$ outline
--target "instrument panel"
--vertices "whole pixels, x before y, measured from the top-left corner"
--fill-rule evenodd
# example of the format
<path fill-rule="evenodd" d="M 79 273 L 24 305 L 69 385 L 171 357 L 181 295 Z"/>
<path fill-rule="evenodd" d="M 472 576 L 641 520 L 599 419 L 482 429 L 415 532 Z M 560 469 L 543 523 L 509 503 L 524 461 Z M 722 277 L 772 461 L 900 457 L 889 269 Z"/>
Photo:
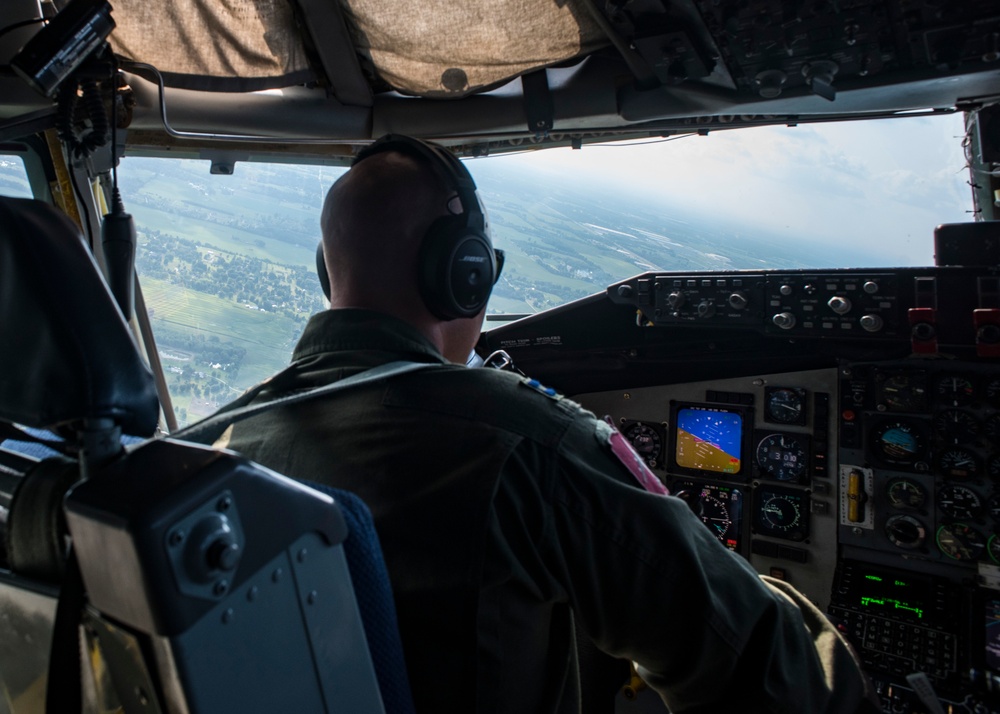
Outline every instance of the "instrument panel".
<path fill-rule="evenodd" d="M 836 480 L 830 466 L 834 438 L 831 405 L 837 391 L 837 369 L 810 371 L 575 395 L 576 399 L 600 416 L 608 415 L 673 494 L 683 499 L 726 547 L 749 559 L 759 571 L 787 579 L 805 592 L 829 594 L 837 558 Z"/>
<path fill-rule="evenodd" d="M 909 358 L 884 361 L 842 361 L 834 368 L 575 395 L 584 406 L 611 418 L 673 494 L 683 499 L 726 547 L 749 560 L 759 572 L 788 580 L 824 609 L 853 643 L 890 712 L 926 711 L 907 675 L 918 674 L 955 713 L 1000 711 L 1000 632 L 1000 520 L 1000 366 L 983 361 Z"/>
<path fill-rule="evenodd" d="M 683 499 L 724 546 L 748 560 L 758 572 L 787 580 L 824 610 L 853 643 L 888 712 L 903 714 L 937 711 L 1000 714 L 1000 384 L 1000 268 L 939 266 L 922 268 L 645 273 L 610 286 L 605 294 L 491 331 L 487 345 L 508 350 L 522 369 L 558 386 L 599 416 L 608 415 L 673 494 Z"/>

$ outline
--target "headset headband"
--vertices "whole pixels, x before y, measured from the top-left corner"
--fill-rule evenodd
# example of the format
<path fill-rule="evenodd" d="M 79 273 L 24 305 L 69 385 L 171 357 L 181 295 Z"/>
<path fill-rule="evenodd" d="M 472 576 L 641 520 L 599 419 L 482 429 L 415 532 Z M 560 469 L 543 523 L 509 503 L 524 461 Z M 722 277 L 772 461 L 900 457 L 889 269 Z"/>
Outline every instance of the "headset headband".
<path fill-rule="evenodd" d="M 474 180 L 462 162 L 446 148 L 403 135 L 386 135 L 360 151 L 352 162 L 352 167 L 376 154 L 391 151 L 404 153 L 428 165 L 450 191 L 456 192 L 461 206 L 461 213 L 451 212 L 449 199 L 449 215 L 442 215 L 433 222 L 421 240 L 417 267 L 420 292 L 425 304 L 434 315 L 443 320 L 475 316 L 485 307 L 503 264 L 503 253 L 493 248 L 485 211 L 479 199 Z M 329 299 L 331 293 L 321 241 L 317 249 L 317 269 L 324 292 Z"/>
<path fill-rule="evenodd" d="M 478 196 L 475 182 L 465 165 L 453 153 L 442 147 L 409 136 L 397 134 L 387 134 L 361 150 L 352 161 L 351 167 L 374 155 L 388 151 L 404 153 L 427 162 L 449 188 L 457 192 L 462 208 L 462 217 L 467 228 L 488 234 L 484 213 Z"/>

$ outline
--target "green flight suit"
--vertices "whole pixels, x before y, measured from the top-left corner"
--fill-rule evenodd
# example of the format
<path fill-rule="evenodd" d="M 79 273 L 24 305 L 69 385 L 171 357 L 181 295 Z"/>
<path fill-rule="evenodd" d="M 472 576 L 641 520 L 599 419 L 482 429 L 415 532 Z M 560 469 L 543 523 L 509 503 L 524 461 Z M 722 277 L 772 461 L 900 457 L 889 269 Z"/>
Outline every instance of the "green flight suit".
<path fill-rule="evenodd" d="M 632 659 L 674 712 L 840 713 L 860 711 L 867 685 L 854 656 L 820 612 L 786 584 L 762 580 L 745 560 L 724 548 L 680 499 L 645 492 L 607 446 L 611 428 L 571 401 L 548 393 L 514 374 L 449 364 L 419 332 L 399 320 L 372 312 L 347 308 L 313 315 L 295 351 L 292 366 L 271 380 L 254 401 L 264 401 L 324 385 L 380 364 L 401 359 L 442 365 L 266 413 L 234 425 L 226 445 L 283 474 L 356 492 L 370 506 L 382 544 L 395 596 L 408 670 L 419 714 L 575 714 L 580 708 L 573 619 L 607 653 Z"/>

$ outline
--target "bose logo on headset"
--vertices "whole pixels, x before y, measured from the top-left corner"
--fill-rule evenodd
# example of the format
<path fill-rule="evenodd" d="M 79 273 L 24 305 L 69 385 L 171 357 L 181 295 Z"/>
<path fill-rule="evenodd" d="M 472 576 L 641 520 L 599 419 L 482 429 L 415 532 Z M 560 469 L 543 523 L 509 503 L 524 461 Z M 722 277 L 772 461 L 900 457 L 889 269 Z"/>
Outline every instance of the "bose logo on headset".
<path fill-rule="evenodd" d="M 351 167 L 374 155 L 388 150 L 404 153 L 426 162 L 440 177 L 448 189 L 456 193 L 462 208 L 461 213 L 440 217 L 434 221 L 422 239 L 419 253 L 418 280 L 422 297 L 429 310 L 439 319 L 448 320 L 476 316 L 485 306 L 502 268 L 504 260 L 503 252 L 493 248 L 488 224 L 477 193 L 475 182 L 462 162 L 445 148 L 407 136 L 390 134 L 382 137 L 358 153 Z M 324 292 L 329 300 L 330 288 L 321 243 L 317 250 L 317 269 Z"/>

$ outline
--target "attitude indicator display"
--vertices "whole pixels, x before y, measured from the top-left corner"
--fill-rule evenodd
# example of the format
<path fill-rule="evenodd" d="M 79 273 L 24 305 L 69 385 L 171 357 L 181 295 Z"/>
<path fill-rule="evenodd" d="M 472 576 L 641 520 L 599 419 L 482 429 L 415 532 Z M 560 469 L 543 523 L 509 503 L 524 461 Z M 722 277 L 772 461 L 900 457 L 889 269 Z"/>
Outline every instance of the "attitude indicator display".
<path fill-rule="evenodd" d="M 735 475 L 743 473 L 745 435 L 744 430 L 744 414 L 735 410 L 695 406 L 677 406 L 675 414 L 673 462 L 679 469 L 688 472 L 701 472 Z"/>

